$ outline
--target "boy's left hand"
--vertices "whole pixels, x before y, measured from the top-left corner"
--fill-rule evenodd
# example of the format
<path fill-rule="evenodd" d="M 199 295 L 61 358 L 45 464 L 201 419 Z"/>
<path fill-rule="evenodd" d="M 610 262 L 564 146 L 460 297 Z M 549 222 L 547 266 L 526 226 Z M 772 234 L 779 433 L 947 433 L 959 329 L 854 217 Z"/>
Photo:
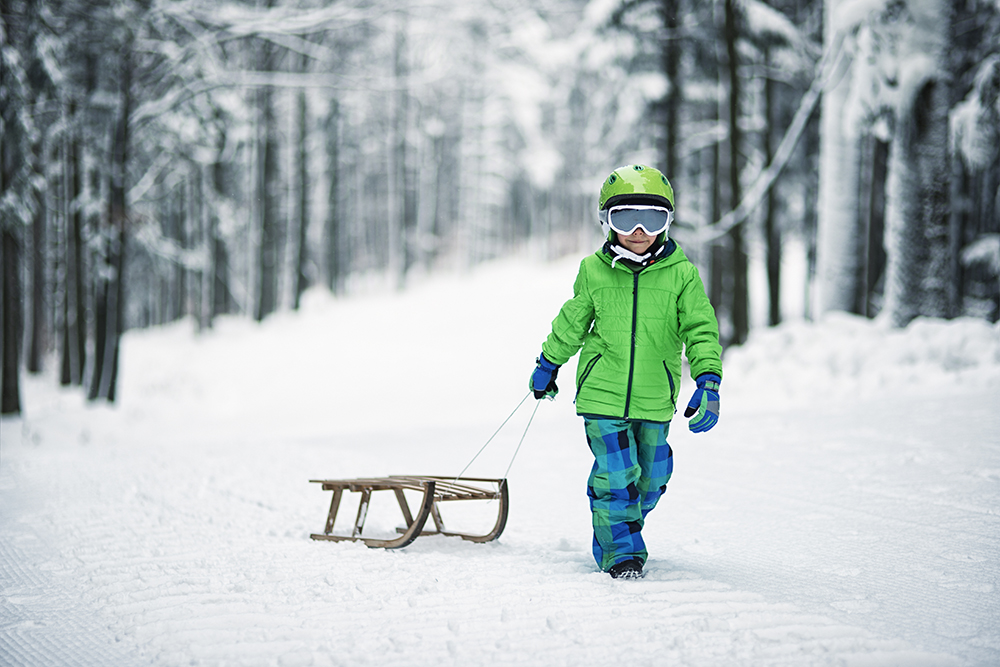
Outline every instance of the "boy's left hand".
<path fill-rule="evenodd" d="M 697 433 L 708 431 L 718 422 L 720 407 L 719 389 L 722 377 L 709 373 L 700 375 L 696 380 L 697 387 L 684 413 L 685 418 L 695 416 L 689 423 L 689 427 L 692 432 Z"/>
<path fill-rule="evenodd" d="M 548 398 L 549 400 L 553 400 L 559 391 L 555 381 L 558 374 L 559 366 L 554 364 L 544 357 L 541 353 L 536 361 L 536 367 L 529 380 L 529 387 L 536 399 Z"/>

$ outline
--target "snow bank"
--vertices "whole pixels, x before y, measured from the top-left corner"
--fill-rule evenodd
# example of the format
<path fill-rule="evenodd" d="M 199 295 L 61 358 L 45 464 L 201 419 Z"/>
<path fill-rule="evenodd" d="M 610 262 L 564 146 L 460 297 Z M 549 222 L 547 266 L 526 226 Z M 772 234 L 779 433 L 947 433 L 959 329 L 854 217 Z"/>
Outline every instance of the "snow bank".
<path fill-rule="evenodd" d="M 515 404 L 553 317 L 570 292 L 580 257 L 570 257 L 544 266 L 521 259 L 492 263 L 462 277 L 436 276 L 404 293 L 386 293 L 340 300 L 312 291 L 302 312 L 278 314 L 259 325 L 241 318 L 221 318 L 215 330 L 195 337 L 190 321 L 126 335 L 121 406 L 127 411 L 181 411 L 201 429 L 228 429 L 234 419 L 268 431 L 274 423 L 304 435 L 328 431 L 331 412 L 350 412 L 359 431 L 370 421 L 383 419 L 390 405 L 396 420 L 423 427 L 485 423 Z M 920 317 L 903 330 L 847 313 L 829 313 L 818 322 L 791 320 L 777 327 L 754 329 L 747 344 L 726 350 L 724 362 L 724 401 L 727 409 L 755 409 L 778 402 L 800 406 L 822 399 L 874 396 L 887 391 L 902 395 L 943 396 L 959 391 L 1000 387 L 1000 326 L 970 317 L 948 321 Z M 563 389 L 570 388 L 575 371 L 575 357 L 561 373 Z M 685 376 L 683 393 L 692 390 Z"/>
<path fill-rule="evenodd" d="M 774 328 L 755 330 L 746 345 L 728 350 L 724 359 L 725 387 L 729 405 L 768 403 L 809 402 L 821 397 L 873 396 L 888 391 L 900 394 L 936 392 L 945 395 L 958 389 L 1000 387 L 1000 327 L 981 320 L 965 318 L 949 321 L 925 318 L 918 319 L 903 329 L 890 328 L 881 322 L 843 313 L 830 313 L 817 323 L 800 321 L 787 323 Z"/>

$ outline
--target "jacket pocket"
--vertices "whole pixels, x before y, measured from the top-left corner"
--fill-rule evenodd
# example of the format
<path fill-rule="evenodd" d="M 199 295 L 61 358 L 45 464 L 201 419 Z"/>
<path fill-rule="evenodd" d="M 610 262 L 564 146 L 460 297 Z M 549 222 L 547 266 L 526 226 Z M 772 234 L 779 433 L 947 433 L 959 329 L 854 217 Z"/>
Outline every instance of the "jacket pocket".
<path fill-rule="evenodd" d="M 665 360 L 662 363 L 666 373 L 670 388 L 670 405 L 674 408 L 674 412 L 676 412 L 676 388 L 674 380 Z"/>
<path fill-rule="evenodd" d="M 585 367 L 578 384 L 576 394 L 574 398 L 574 403 L 575 403 L 586 380 L 596 364 L 601 358 L 603 354 L 598 354 L 589 361 Z"/>

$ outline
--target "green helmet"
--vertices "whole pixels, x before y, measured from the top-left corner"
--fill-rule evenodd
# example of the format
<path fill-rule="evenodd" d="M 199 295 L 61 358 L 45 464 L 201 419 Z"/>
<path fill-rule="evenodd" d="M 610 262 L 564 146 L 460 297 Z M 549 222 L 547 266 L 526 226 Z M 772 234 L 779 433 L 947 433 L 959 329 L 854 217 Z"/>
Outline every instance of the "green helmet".
<path fill-rule="evenodd" d="M 672 212 L 674 208 L 674 192 L 668 180 L 658 169 L 642 165 L 627 165 L 615 169 L 605 180 L 600 191 L 599 204 L 599 219 L 606 235 L 610 233 L 607 221 L 608 210 L 613 206 L 623 204 L 641 204 L 665 207 Z"/>
<path fill-rule="evenodd" d="M 625 202 L 665 206 L 672 211 L 674 204 L 674 195 L 672 187 L 666 177 L 657 169 L 642 165 L 626 165 L 618 168 L 611 173 L 604 182 L 600 191 L 599 210 L 604 210 L 614 205 Z"/>

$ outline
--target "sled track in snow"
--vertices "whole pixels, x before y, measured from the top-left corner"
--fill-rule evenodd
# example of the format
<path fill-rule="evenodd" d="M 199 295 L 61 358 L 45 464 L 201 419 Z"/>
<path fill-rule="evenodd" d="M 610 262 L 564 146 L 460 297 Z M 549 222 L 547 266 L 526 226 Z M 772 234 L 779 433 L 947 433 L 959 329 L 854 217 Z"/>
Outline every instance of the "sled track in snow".
<path fill-rule="evenodd" d="M 679 487 L 649 532 L 651 558 L 641 581 L 616 581 L 597 571 L 587 547 L 589 518 L 577 478 L 549 486 L 553 460 L 580 444 L 568 438 L 551 460 L 528 450 L 525 483 L 517 488 L 510 527 L 498 542 L 477 544 L 430 535 L 397 552 L 368 549 L 357 543 L 314 543 L 308 536 L 324 513 L 306 482 L 312 449 L 284 444 L 279 458 L 265 445 L 203 451 L 171 441 L 141 440 L 142 447 L 69 447 L 31 452 L 33 467 L 12 467 L 10 481 L 0 485 L 0 667 L 70 667 L 322 665 L 433 667 L 448 665 L 602 666 L 607 664 L 732 665 L 739 667 L 862 664 L 934 667 L 995 664 L 995 635 L 989 629 L 992 608 L 959 603 L 989 598 L 995 567 L 986 557 L 998 541 L 969 522 L 941 521 L 920 532 L 910 513 L 894 511 L 914 499 L 878 500 L 873 511 L 844 504 L 835 492 L 817 506 L 810 492 L 816 473 L 762 490 L 742 483 L 755 458 L 736 458 L 718 484 Z M 884 538 L 928 534 L 943 544 L 928 562 L 907 554 L 914 541 Z M 930 632 L 901 631 L 898 617 L 930 619 Z M 392 506 L 392 522 L 373 511 L 371 528 L 391 535 L 398 509 Z M 927 582 L 926 590 L 892 582 L 885 572 Z M 961 610 L 928 612 L 927 599 Z M 930 644 L 932 632 L 949 633 L 950 640 Z M 15 464 L 29 458 L 15 445 Z M 932 518 L 956 516 L 937 507 Z M 972 586 L 982 587 L 978 596 L 963 595 Z"/>
<path fill-rule="evenodd" d="M 52 576 L 39 569 L 38 552 L 17 548 L 12 543 L 9 535 L 0 540 L 0 587 L 4 593 L 0 600 L 0 662 L 5 667 L 35 667 L 42 665 L 65 667 L 102 667 L 113 665 L 125 667 L 138 664 L 116 643 L 111 633 L 94 618 L 93 610 L 87 608 L 73 591 L 57 584 Z"/>
<path fill-rule="evenodd" d="M 380 664 L 412 665 L 409 649 L 418 650 L 428 664 L 594 665 L 630 661 L 640 664 L 824 665 L 877 656 L 888 664 L 949 665 L 949 658 L 915 651 L 903 641 L 882 639 L 859 627 L 841 624 L 825 616 L 805 613 L 793 605 L 770 603 L 760 596 L 653 563 L 645 580 L 615 583 L 582 562 L 569 573 L 562 562 L 552 562 L 535 576 L 525 575 L 494 593 L 484 607 L 482 589 L 476 590 L 460 575 L 443 591 L 421 591 L 420 595 L 385 606 L 380 613 L 386 628 L 370 628 L 348 646 L 344 658 L 363 662 L 371 652 L 381 653 Z M 509 563 L 492 562 L 503 570 L 524 562 L 523 554 L 509 554 Z M 383 591 L 367 585 L 362 592 L 365 598 L 383 599 Z"/>
<path fill-rule="evenodd" d="M 307 539 L 314 512 L 297 532 L 288 530 L 288 512 L 268 501 L 278 497 L 246 498 L 227 483 L 199 492 L 200 480 L 169 495 L 129 490 L 125 474 L 88 479 L 94 497 L 109 499 L 114 512 L 86 504 L 60 503 L 61 512 L 27 516 L 0 529 L 0 666 L 57 667 L 296 664 L 419 667 L 423 665 L 603 665 L 628 660 L 641 664 L 703 665 L 714 664 L 811 666 L 876 659 L 888 664 L 939 666 L 953 664 L 948 657 L 919 652 L 902 640 L 893 639 L 715 580 L 723 575 L 653 558 L 642 581 L 618 582 L 595 570 L 591 555 L 575 542 L 554 546 L 537 538 L 542 529 L 526 527 L 493 544 L 474 544 L 455 538 L 429 536 L 394 554 L 349 543 L 316 543 Z M 750 581 L 755 564 L 743 562 L 730 573 Z"/>
<path fill-rule="evenodd" d="M 0 665 L 90 667 L 100 665 L 252 664 L 457 665 L 463 664 L 594 665 L 622 659 L 683 665 L 726 664 L 821 665 L 877 655 L 901 665 L 940 665 L 900 641 L 880 639 L 865 630 L 802 611 L 652 560 L 644 580 L 619 583 L 596 571 L 584 557 L 560 552 L 542 553 L 538 569 L 525 573 L 524 563 L 536 554 L 522 546 L 485 551 L 478 545 L 455 547 L 447 538 L 431 538 L 428 547 L 400 556 L 375 553 L 353 544 L 328 548 L 301 543 L 264 564 L 265 549 L 226 559 L 205 554 L 194 560 L 185 546 L 153 556 L 110 552 L 99 547 L 101 527 L 92 525 L 87 548 L 76 551 L 83 563 L 79 577 L 88 580 L 86 597 L 101 606 L 109 625 L 125 639 L 118 645 L 73 588 L 61 589 L 55 577 L 37 567 L 38 555 L 0 542 L 0 581 L 17 582 L 0 604 L 5 621 L 0 628 Z M 504 575 L 508 584 L 496 589 L 480 576 L 484 568 Z M 230 574 L 219 578 L 205 576 L 206 559 Z M 428 565 L 450 574 L 428 582 L 425 573 Z M 144 537 L 162 543 L 169 535 L 155 527 Z M 375 581 L 363 573 L 374 568 L 385 574 Z"/>

